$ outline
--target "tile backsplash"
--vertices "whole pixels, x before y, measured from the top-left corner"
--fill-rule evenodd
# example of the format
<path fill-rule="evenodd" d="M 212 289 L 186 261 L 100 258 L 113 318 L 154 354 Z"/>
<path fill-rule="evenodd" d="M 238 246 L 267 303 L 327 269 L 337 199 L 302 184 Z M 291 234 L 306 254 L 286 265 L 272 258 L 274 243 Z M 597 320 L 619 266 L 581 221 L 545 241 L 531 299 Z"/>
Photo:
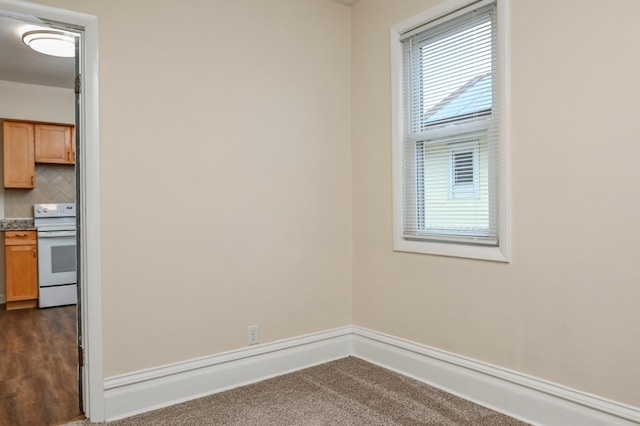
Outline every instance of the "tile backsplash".
<path fill-rule="evenodd" d="M 33 205 L 40 203 L 70 203 L 75 202 L 76 193 L 75 172 L 75 167 L 68 165 L 42 164 L 36 164 L 35 189 L 4 189 L 5 218 L 28 218 L 33 217 Z"/>

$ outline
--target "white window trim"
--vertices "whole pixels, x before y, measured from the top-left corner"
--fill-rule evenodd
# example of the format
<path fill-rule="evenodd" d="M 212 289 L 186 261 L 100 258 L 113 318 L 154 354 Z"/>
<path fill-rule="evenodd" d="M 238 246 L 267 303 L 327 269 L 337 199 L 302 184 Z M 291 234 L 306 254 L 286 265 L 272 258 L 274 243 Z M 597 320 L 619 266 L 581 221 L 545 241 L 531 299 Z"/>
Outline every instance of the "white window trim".
<path fill-rule="evenodd" d="M 403 233 L 404 228 L 403 224 L 404 216 L 402 155 L 403 133 L 402 83 L 403 69 L 401 34 L 416 28 L 427 22 L 440 18 L 472 3 L 468 0 L 446 0 L 436 6 L 391 27 L 390 33 L 392 124 L 392 163 L 393 185 L 393 250 L 398 251 L 477 259 L 506 262 L 511 261 L 511 248 L 510 183 L 509 114 L 510 108 L 509 97 L 509 62 L 508 58 L 509 0 L 497 0 L 497 36 L 499 103 L 499 136 L 498 145 L 499 155 L 498 174 L 499 178 L 498 191 L 499 196 L 498 211 L 498 224 L 499 246 L 491 246 L 429 241 L 414 241 L 405 239 Z"/>

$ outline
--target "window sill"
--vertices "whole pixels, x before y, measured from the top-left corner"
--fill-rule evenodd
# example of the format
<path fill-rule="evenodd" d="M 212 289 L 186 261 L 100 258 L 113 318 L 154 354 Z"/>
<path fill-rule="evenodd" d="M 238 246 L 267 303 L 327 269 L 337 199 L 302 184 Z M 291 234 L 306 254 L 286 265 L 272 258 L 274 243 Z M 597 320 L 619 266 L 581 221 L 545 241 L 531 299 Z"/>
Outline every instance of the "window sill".
<path fill-rule="evenodd" d="M 442 242 L 412 241 L 402 239 L 394 240 L 394 251 L 408 252 L 433 255 L 454 257 L 503 262 L 507 263 L 510 262 L 510 255 L 503 242 L 501 246 L 486 246 L 457 244 Z"/>

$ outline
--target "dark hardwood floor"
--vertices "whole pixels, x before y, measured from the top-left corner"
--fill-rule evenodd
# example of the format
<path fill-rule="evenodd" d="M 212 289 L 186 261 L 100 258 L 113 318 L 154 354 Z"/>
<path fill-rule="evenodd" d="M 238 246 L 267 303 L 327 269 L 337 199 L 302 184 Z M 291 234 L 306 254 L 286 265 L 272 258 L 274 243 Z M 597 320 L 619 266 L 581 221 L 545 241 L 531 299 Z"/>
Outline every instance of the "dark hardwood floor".
<path fill-rule="evenodd" d="M 80 413 L 78 400 L 76 322 L 76 306 L 68 306 L 43 309 L 29 309 L 6 311 L 4 305 L 0 305 L 0 425 L 23 426 L 43 426 L 58 425 L 78 417 Z"/>

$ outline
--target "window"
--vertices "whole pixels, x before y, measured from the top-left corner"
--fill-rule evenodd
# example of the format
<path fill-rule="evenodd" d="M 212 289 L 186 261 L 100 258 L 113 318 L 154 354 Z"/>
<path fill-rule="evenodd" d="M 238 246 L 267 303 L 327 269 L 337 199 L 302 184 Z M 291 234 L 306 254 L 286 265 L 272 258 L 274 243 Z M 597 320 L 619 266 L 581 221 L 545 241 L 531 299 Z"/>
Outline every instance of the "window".
<path fill-rule="evenodd" d="M 505 15 L 506 0 L 487 0 L 471 3 L 461 0 L 449 0 L 419 16 L 393 27 L 391 32 L 394 87 L 394 248 L 398 250 L 494 260 L 508 261 L 508 201 L 507 150 L 505 49 L 500 47 L 504 44 L 506 26 L 501 19 Z"/>

